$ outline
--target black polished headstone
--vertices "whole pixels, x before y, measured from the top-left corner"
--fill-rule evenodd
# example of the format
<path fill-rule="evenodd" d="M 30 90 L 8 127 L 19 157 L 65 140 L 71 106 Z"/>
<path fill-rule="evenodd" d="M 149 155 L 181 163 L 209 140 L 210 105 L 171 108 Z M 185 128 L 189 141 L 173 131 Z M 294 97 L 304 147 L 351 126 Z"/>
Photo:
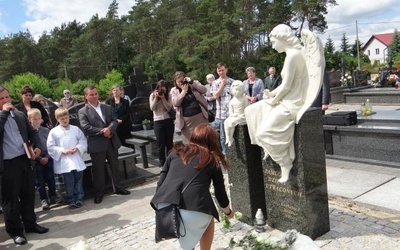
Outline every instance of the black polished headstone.
<path fill-rule="evenodd" d="M 49 112 L 50 119 L 52 123 L 53 126 L 55 126 L 57 122 L 54 115 L 54 111 L 58 108 L 58 105 L 52 101 L 48 99 L 46 99 L 46 107 L 45 107 Z"/>
<path fill-rule="evenodd" d="M 68 109 L 69 113 L 70 124 L 73 125 L 77 126 L 81 128 L 80 125 L 78 112 L 81 108 L 85 106 L 85 103 L 81 102 L 83 103 L 79 103 L 73 106 Z"/>
<path fill-rule="evenodd" d="M 250 140 L 247 125 L 239 125 L 235 127 L 234 140 L 231 147 L 227 147 L 227 158 L 231 167 L 228 169 L 229 177 L 229 182 L 232 183 L 230 190 L 232 205 L 235 209 L 243 214 L 242 218 L 240 220 L 248 224 L 252 225 L 256 213 L 258 208 L 261 208 L 266 217 L 266 206 L 265 201 L 263 173 L 261 159 L 261 150 L 259 146 L 250 144 Z"/>
<path fill-rule="evenodd" d="M 289 180 L 285 183 L 279 183 L 278 180 L 281 176 L 281 171 L 279 165 L 274 162 L 270 157 L 263 163 L 265 186 L 265 198 L 267 202 L 268 225 L 281 231 L 294 229 L 314 239 L 324 234 L 330 230 L 328 202 L 326 169 L 324 143 L 323 135 L 322 112 L 316 109 L 311 109 L 302 116 L 300 123 L 296 125 L 294 138 L 296 158 L 293 163 L 293 167 L 291 171 Z"/>
<path fill-rule="evenodd" d="M 149 83 L 137 83 L 135 84 L 136 88 L 136 97 L 144 97 L 149 98 L 149 97 L 152 92 L 154 87 L 153 84 Z"/>
<path fill-rule="evenodd" d="M 124 86 L 124 94 L 129 96 L 131 100 L 135 98 L 136 96 L 136 86 L 134 85 L 127 85 L 129 86 Z"/>
<path fill-rule="evenodd" d="M 153 120 L 153 113 L 150 108 L 149 103 L 149 97 L 138 97 L 134 99 L 133 99 L 130 104 L 130 112 L 131 120 L 133 125 L 140 125 L 141 126 L 143 119 L 147 119 L 151 121 Z"/>
<path fill-rule="evenodd" d="M 367 85 L 368 81 L 368 79 L 369 73 L 366 71 L 354 71 L 354 74 L 355 86 L 363 86 Z"/>
<path fill-rule="evenodd" d="M 334 71 L 332 72 L 327 72 L 329 81 L 330 83 L 330 85 L 331 89 L 333 87 L 340 87 L 341 85 L 341 84 L 340 80 L 342 75 L 341 71 Z"/>

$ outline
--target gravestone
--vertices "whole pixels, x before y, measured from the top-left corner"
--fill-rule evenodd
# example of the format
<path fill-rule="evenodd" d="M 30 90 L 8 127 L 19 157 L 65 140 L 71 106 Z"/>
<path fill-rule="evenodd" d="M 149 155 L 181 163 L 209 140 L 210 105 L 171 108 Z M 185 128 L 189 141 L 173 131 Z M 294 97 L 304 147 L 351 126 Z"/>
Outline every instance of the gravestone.
<path fill-rule="evenodd" d="M 130 115 L 133 127 L 133 129 L 138 130 L 142 129 L 142 122 L 145 118 L 151 121 L 153 120 L 153 111 L 151 111 L 149 103 L 149 97 L 138 97 L 134 99 L 133 99 L 130 104 Z"/>
<path fill-rule="evenodd" d="M 341 72 L 342 71 L 332 71 L 334 72 L 329 72 L 327 73 L 328 75 L 329 80 L 330 84 L 331 89 L 333 87 L 340 87 L 341 85 L 340 79 L 342 75 Z"/>
<path fill-rule="evenodd" d="M 144 97 L 149 98 L 149 97 L 153 90 L 155 86 L 155 84 L 147 83 L 137 83 L 136 86 L 136 97 Z"/>
<path fill-rule="evenodd" d="M 72 125 L 79 126 L 77 127 L 81 128 L 79 120 L 79 116 L 78 112 L 81 108 L 85 106 L 85 103 L 81 102 L 83 103 L 79 103 L 73 106 L 68 109 L 70 122 L 68 122 Z"/>
<path fill-rule="evenodd" d="M 235 127 L 234 140 L 231 146 L 227 148 L 227 157 L 231 166 L 228 171 L 229 175 L 229 180 L 232 185 L 230 188 L 231 199 L 234 209 L 244 214 L 240 220 L 248 224 L 252 225 L 256 213 L 258 208 L 262 209 L 264 216 L 266 216 L 266 211 L 263 174 L 261 158 L 261 148 L 256 145 L 252 145 L 249 137 L 247 125 L 239 125 Z"/>
<path fill-rule="evenodd" d="M 46 107 L 45 107 L 49 112 L 49 116 L 53 126 L 55 126 L 57 123 L 56 118 L 55 120 L 54 112 L 58 107 L 58 105 L 52 101 L 48 99 L 46 99 Z"/>
<path fill-rule="evenodd" d="M 355 86 L 366 86 L 368 82 L 368 78 L 369 74 L 367 71 L 356 71 L 354 72 Z"/>
<path fill-rule="evenodd" d="M 127 85 L 129 86 L 124 86 L 124 91 L 125 95 L 128 95 L 131 100 L 135 98 L 136 96 L 136 86 L 134 85 Z"/>
<path fill-rule="evenodd" d="M 267 202 L 268 225 L 281 231 L 294 229 L 314 239 L 330 231 L 327 187 L 327 183 L 322 118 L 322 112 L 318 109 L 309 109 L 302 117 L 299 123 L 295 128 L 294 138 L 296 158 L 293 163 L 293 167 L 291 171 L 289 180 L 285 183 L 279 183 L 278 180 L 281 176 L 280 166 L 269 157 L 263 164 L 265 187 L 265 198 Z"/>

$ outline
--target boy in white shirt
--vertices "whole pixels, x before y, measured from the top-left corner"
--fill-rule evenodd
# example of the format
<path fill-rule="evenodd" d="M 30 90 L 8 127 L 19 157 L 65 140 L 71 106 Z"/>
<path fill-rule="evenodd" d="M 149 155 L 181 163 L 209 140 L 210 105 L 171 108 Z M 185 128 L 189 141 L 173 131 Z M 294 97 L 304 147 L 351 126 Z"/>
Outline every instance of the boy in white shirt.
<path fill-rule="evenodd" d="M 83 202 L 84 192 L 82 183 L 83 177 L 83 171 L 86 167 L 83 159 L 83 155 L 87 150 L 87 140 L 82 131 L 79 127 L 69 124 L 69 113 L 67 109 L 63 108 L 59 108 L 55 110 L 55 117 L 59 124 L 59 125 L 52 129 L 49 134 L 47 141 L 48 154 L 54 159 L 54 173 L 63 175 L 67 197 L 67 203 L 70 209 L 78 208 L 83 206 Z"/>

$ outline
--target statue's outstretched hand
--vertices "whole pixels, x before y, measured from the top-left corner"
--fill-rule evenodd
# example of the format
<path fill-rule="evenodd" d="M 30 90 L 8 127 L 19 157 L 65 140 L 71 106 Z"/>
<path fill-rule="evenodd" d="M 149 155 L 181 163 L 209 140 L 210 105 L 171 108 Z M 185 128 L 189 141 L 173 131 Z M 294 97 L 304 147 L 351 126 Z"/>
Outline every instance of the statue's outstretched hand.
<path fill-rule="evenodd" d="M 269 99 L 270 97 L 270 93 L 269 89 L 265 89 L 263 93 L 263 99 Z"/>

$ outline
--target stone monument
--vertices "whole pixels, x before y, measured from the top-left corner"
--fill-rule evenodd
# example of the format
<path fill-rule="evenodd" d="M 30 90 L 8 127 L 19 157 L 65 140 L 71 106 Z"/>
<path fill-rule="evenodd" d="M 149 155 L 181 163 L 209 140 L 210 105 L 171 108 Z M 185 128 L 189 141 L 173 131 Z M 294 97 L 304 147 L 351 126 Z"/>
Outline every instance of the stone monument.
<path fill-rule="evenodd" d="M 230 188 L 230 193 L 233 207 L 237 211 L 241 212 L 243 215 L 240 220 L 248 224 L 252 225 L 256 213 L 258 208 L 261 208 L 265 217 L 267 215 L 266 210 L 263 174 L 261 154 L 261 148 L 256 145 L 251 145 L 247 125 L 238 125 L 234 128 L 233 141 L 231 146 L 227 148 L 227 158 L 231 166 L 229 170 L 229 180 L 232 185 Z"/>
<path fill-rule="evenodd" d="M 150 108 L 149 102 L 149 98 L 147 97 L 136 97 L 131 101 L 130 106 L 130 116 L 132 123 L 133 129 L 134 131 L 141 130 L 142 128 L 142 121 L 146 119 L 152 121 L 153 119 L 153 113 Z"/>
<path fill-rule="evenodd" d="M 289 180 L 284 183 L 277 182 L 280 177 L 280 166 L 270 158 L 263 162 L 263 166 L 265 186 L 265 198 L 267 202 L 267 222 L 269 226 L 283 231 L 294 229 L 314 239 L 324 234 L 330 230 L 326 173 L 325 154 L 323 134 L 322 115 L 320 109 L 309 109 L 303 116 L 300 122 L 296 125 L 294 139 L 296 158 L 293 163 L 293 167 L 291 171 Z"/>
<path fill-rule="evenodd" d="M 321 89 L 325 67 L 324 53 L 322 44 L 318 37 L 312 32 L 305 30 L 301 31 L 303 46 L 290 27 L 283 24 L 279 24 L 271 31 L 270 36 L 272 47 L 280 53 L 286 52 L 286 56 L 283 68 L 281 73 L 282 81 L 280 85 L 272 91 L 265 89 L 263 97 L 264 99 L 249 106 L 245 110 L 246 119 L 252 144 L 256 144 L 263 148 L 264 152 L 264 158 L 270 157 L 281 166 L 281 177 L 278 181 L 283 183 L 287 181 L 295 158 L 295 153 L 293 139 L 295 126 L 300 120 L 305 111 L 311 106 Z"/>
<path fill-rule="evenodd" d="M 295 229 L 309 236 L 313 239 L 329 231 L 329 217 L 326 180 L 325 157 L 323 138 L 322 115 L 320 108 L 308 110 L 320 91 L 322 84 L 325 67 L 325 62 L 322 43 L 316 35 L 306 29 L 301 32 L 302 44 L 289 26 L 281 24 L 275 27 L 269 35 L 273 48 L 280 53 L 285 52 L 286 58 L 281 72 L 282 82 L 274 91 L 264 90 L 264 99 L 247 107 L 245 113 L 251 143 L 259 145 L 264 150 L 264 159 L 263 163 L 268 224 L 272 227 L 282 230 Z"/>

